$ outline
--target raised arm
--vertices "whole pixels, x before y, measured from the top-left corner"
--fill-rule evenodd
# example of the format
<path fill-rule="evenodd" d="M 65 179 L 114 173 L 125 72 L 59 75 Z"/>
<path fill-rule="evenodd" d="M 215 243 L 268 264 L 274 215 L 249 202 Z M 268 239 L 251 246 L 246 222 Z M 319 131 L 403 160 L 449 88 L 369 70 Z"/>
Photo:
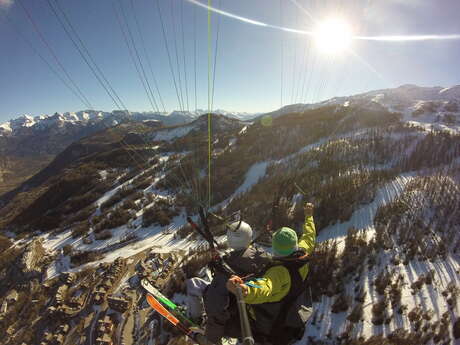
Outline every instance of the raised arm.
<path fill-rule="evenodd" d="M 279 265 L 272 267 L 264 274 L 262 278 L 252 280 L 251 282 L 258 287 L 245 285 L 243 281 L 240 277 L 234 276 L 228 280 L 227 285 L 228 290 L 235 294 L 236 286 L 241 286 L 246 303 L 251 304 L 259 304 L 279 301 L 286 296 L 290 289 L 291 279 L 289 272 L 284 266 Z M 303 248 L 309 255 L 313 252 L 316 240 L 316 232 L 313 217 L 313 204 L 307 203 L 304 208 L 305 216 L 305 223 L 303 229 L 303 233 L 298 242 L 299 248 Z M 306 264 L 298 270 L 304 280 L 308 273 L 308 264 Z"/>
<path fill-rule="evenodd" d="M 305 249 L 308 254 L 312 253 L 314 249 L 316 241 L 316 231 L 313 216 L 313 211 L 314 207 L 312 203 L 307 203 L 304 208 L 305 222 L 303 228 L 303 233 L 298 242 L 299 248 Z"/>

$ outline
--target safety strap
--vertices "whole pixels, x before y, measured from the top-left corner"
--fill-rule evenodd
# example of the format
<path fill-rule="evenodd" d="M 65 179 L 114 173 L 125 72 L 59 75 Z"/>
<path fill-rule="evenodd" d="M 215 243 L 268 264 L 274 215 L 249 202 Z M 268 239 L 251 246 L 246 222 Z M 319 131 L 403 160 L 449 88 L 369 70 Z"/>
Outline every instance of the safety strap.
<path fill-rule="evenodd" d="M 307 263 L 302 260 L 298 260 L 293 262 L 286 262 L 282 265 L 287 268 L 289 272 L 291 280 L 290 289 L 287 295 L 282 299 L 282 305 L 274 322 L 270 336 L 274 339 L 283 335 L 279 333 L 285 323 L 288 311 L 291 306 L 295 301 L 305 290 L 307 285 L 306 279 L 303 281 L 298 269 Z M 274 343 L 276 344 L 276 340 Z"/>

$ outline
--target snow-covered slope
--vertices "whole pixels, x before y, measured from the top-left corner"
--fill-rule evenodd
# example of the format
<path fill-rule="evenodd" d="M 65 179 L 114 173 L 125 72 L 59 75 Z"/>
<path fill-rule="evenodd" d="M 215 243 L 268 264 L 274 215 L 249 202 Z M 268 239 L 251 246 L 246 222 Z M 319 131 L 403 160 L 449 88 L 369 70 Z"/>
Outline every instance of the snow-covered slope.
<path fill-rule="evenodd" d="M 353 106 L 374 108 L 379 105 L 393 112 L 401 113 L 405 122 L 431 130 L 443 130 L 455 133 L 460 133 L 460 85 L 453 86 L 448 88 L 436 87 L 421 87 L 414 85 L 404 85 L 397 88 L 378 90 L 356 95 L 344 97 L 338 97 L 318 103 L 310 104 L 298 104 L 288 105 L 280 109 L 264 115 L 276 117 L 295 112 L 301 112 L 325 106 L 332 105 Z"/>
<path fill-rule="evenodd" d="M 12 133 L 12 130 L 10 122 L 8 122 L 0 124 L 0 135 L 7 135 Z"/>
<path fill-rule="evenodd" d="M 170 142 L 183 137 L 193 131 L 207 132 L 208 128 L 208 114 L 203 114 L 194 121 L 190 123 L 169 128 L 162 128 L 152 132 L 149 136 L 149 140 L 160 141 L 166 141 Z M 225 116 L 217 114 L 213 114 L 211 123 L 212 127 L 212 132 L 217 133 L 243 127 L 245 124 L 234 118 L 229 118 Z"/>

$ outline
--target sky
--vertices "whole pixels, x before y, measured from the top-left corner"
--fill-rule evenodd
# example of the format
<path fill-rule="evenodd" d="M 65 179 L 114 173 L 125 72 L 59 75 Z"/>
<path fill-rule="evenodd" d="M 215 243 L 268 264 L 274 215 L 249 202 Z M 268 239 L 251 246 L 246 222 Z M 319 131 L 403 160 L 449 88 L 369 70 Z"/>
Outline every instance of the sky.
<path fill-rule="evenodd" d="M 408 84 L 424 86 L 449 86 L 460 84 L 460 40 L 377 41 L 371 40 L 353 40 L 347 50 L 331 55 L 320 50 L 312 36 L 279 29 L 280 26 L 309 32 L 329 18 L 342 17 L 356 36 L 419 35 L 460 35 L 460 0 L 211 0 L 212 7 L 268 25 L 256 25 L 252 22 L 211 13 L 211 25 L 208 33 L 208 11 L 192 2 L 208 3 L 201 0 L 0 0 L 0 123 L 23 114 L 37 115 L 91 109 L 109 111 L 120 108 L 136 111 L 215 109 L 250 112 L 268 112 L 287 104 L 315 102 L 334 97 Z M 57 19 L 65 20 L 59 9 L 63 11 L 84 45 L 79 47 L 98 77 L 94 75 Z M 97 78 L 104 84 L 110 95 L 104 90 Z M 158 5 L 161 11 L 164 27 L 159 16 Z M 72 36 L 78 45 L 79 39 Z M 50 4 L 59 16 L 54 14 Z"/>

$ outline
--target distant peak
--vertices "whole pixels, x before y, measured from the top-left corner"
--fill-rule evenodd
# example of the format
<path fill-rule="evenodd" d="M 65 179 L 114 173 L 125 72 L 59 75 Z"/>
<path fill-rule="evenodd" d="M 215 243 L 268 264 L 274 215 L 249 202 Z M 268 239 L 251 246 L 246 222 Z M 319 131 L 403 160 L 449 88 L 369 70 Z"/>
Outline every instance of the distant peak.
<path fill-rule="evenodd" d="M 20 116 L 19 115 L 18 119 L 33 120 L 33 117 L 27 114 L 24 114 Z"/>

